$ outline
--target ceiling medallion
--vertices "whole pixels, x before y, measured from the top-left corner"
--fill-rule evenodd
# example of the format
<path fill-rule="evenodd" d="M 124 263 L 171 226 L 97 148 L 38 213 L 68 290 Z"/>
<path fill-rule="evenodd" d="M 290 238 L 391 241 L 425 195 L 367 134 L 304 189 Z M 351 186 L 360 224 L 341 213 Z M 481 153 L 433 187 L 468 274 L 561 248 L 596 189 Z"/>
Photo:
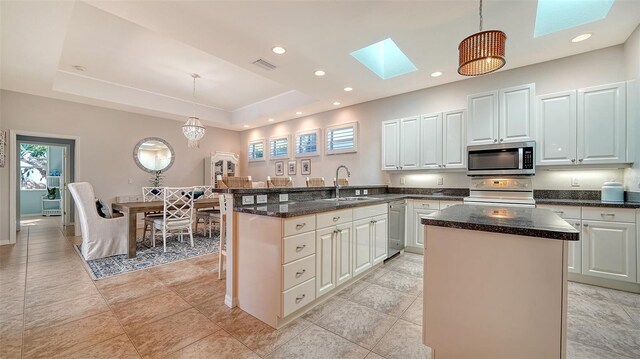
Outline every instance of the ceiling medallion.
<path fill-rule="evenodd" d="M 464 76 L 475 76 L 490 73 L 501 68 L 506 64 L 505 55 L 505 47 L 506 35 L 504 32 L 497 30 L 482 31 L 482 0 L 480 0 L 479 14 L 480 20 L 480 32 L 474 34 L 462 40 L 458 47 L 459 51 L 459 64 L 458 73 Z"/>
<path fill-rule="evenodd" d="M 188 140 L 188 147 L 191 148 L 199 147 L 199 142 L 204 136 L 206 129 L 201 123 L 198 117 L 194 116 L 189 117 L 185 124 L 182 127 L 182 131 L 184 135 Z M 195 93 L 196 79 L 201 77 L 197 74 L 192 74 L 193 82 L 194 114 L 195 112 Z"/>

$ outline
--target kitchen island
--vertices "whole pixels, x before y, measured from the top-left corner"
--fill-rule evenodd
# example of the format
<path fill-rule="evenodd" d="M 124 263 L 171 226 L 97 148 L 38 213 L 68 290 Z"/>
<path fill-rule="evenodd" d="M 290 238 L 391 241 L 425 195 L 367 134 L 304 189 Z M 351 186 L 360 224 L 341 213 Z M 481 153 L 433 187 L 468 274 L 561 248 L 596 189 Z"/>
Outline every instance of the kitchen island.
<path fill-rule="evenodd" d="M 567 242 L 579 240 L 579 232 L 550 210 L 532 208 L 498 207 L 475 205 L 455 205 L 422 219 L 425 229 L 423 343 L 432 348 L 434 359 L 457 358 L 566 358 L 567 299 Z"/>

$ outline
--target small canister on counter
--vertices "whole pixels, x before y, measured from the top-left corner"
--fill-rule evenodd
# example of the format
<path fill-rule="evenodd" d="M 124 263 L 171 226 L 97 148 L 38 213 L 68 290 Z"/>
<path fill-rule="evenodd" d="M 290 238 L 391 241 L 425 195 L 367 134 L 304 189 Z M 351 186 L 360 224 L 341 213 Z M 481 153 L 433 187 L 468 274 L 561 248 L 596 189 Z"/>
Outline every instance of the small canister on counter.
<path fill-rule="evenodd" d="M 623 184 L 619 182 L 615 182 L 615 180 L 611 180 L 610 182 L 605 182 L 602 187 L 601 194 L 601 202 L 611 202 L 620 203 L 624 202 L 624 188 Z"/>

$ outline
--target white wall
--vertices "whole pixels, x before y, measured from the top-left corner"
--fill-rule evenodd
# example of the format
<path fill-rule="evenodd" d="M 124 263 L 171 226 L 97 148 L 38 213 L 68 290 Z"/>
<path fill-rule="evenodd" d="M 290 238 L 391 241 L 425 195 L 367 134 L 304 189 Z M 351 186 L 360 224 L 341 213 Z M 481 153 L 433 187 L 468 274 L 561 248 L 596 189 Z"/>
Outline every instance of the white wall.
<path fill-rule="evenodd" d="M 0 91 L 0 119 L 1 128 L 52 134 L 80 136 L 79 174 L 75 181 L 87 181 L 93 184 L 96 196 L 110 202 L 118 195 L 138 194 L 142 186 L 148 185 L 152 175 L 138 168 L 133 159 L 133 148 L 140 139 L 151 136 L 166 139 L 173 147 L 176 154 L 175 164 L 166 172 L 164 184 L 170 186 L 203 185 L 204 173 L 204 158 L 217 150 L 239 152 L 239 132 L 207 127 L 207 132 L 200 148 L 190 149 L 181 131 L 181 123 L 176 121 L 58 100 L 7 91 Z M 0 239 L 8 240 L 9 211 L 16 210 L 9 207 L 9 166 L 16 164 L 12 159 L 5 168 L 0 168 L 0 183 L 4 184 L 0 189 Z"/>
<path fill-rule="evenodd" d="M 632 124 L 634 132 L 633 137 L 637 139 L 640 135 L 640 27 L 639 25 L 624 44 L 624 51 L 625 71 L 628 80 L 635 80 L 630 82 L 627 91 L 627 120 Z M 627 190 L 640 192 L 640 144 L 636 141 L 635 145 L 631 150 L 634 152 L 636 161 L 631 169 L 625 170 L 625 184 Z"/>
<path fill-rule="evenodd" d="M 246 146 L 250 140 L 315 128 L 324 128 L 329 125 L 354 121 L 360 122 L 359 150 L 357 154 L 312 157 L 312 177 L 334 178 L 336 165 L 346 164 L 352 171 L 352 183 L 367 184 L 385 183 L 399 186 L 401 177 L 405 177 L 407 186 L 436 187 L 437 172 L 428 171 L 395 173 L 387 173 L 380 170 L 380 155 L 381 121 L 389 119 L 467 108 L 467 95 L 491 90 L 535 82 L 537 95 L 628 80 L 624 65 L 625 54 L 622 44 L 600 50 L 547 62 L 429 88 L 339 109 L 243 132 L 241 138 L 243 155 L 242 169 L 257 181 L 275 174 L 274 162 L 246 163 Z M 539 171 L 534 180 L 535 187 L 549 189 L 572 188 L 564 178 L 569 175 L 567 171 Z M 584 178 L 580 189 L 600 189 L 603 182 L 613 178 L 623 180 L 623 170 L 609 170 L 577 174 Z M 446 172 L 441 175 L 444 179 L 443 187 L 468 187 L 468 180 L 464 172 Z M 304 186 L 303 176 L 297 175 L 295 181 L 296 186 Z"/>

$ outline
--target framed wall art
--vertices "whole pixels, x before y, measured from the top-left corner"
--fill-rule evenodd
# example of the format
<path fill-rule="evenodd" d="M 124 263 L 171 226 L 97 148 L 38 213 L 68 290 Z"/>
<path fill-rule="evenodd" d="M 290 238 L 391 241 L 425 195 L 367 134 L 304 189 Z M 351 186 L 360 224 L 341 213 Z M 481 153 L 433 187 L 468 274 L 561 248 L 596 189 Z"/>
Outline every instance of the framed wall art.
<path fill-rule="evenodd" d="M 301 175 L 310 175 L 311 173 L 311 159 L 301 159 Z"/>
<path fill-rule="evenodd" d="M 276 161 L 275 164 L 275 175 L 278 176 L 283 176 L 284 174 L 284 161 Z"/>
<path fill-rule="evenodd" d="M 295 160 L 291 160 L 289 161 L 288 162 L 288 175 L 296 175 L 297 169 L 297 161 Z"/>

